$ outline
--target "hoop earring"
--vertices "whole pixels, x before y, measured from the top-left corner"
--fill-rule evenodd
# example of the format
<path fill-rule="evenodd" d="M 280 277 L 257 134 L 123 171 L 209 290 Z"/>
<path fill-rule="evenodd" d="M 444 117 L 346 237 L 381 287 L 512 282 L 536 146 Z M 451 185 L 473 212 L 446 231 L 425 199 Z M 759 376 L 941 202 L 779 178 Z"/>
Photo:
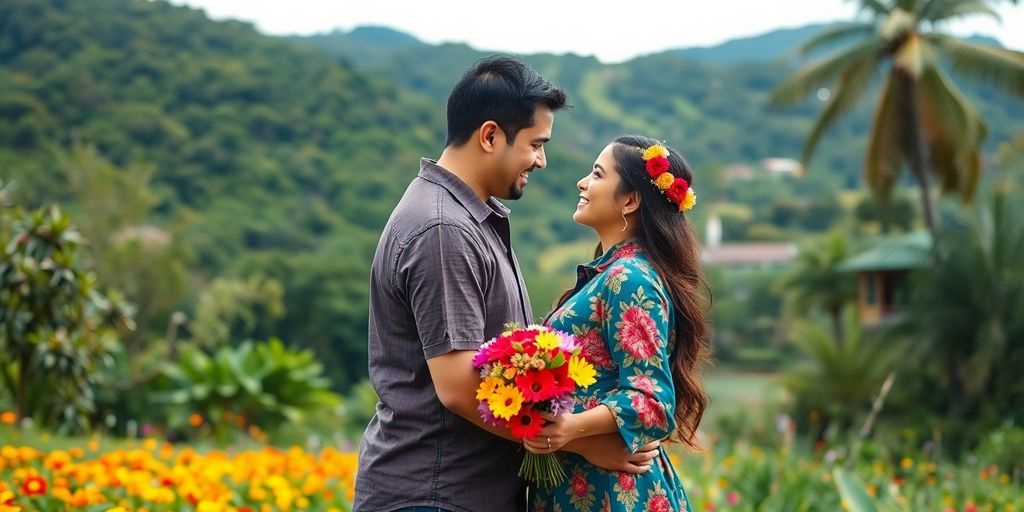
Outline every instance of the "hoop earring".
<path fill-rule="evenodd" d="M 621 213 L 624 223 L 623 227 L 621 231 L 624 232 L 628 227 L 628 222 L 623 211 Z"/>

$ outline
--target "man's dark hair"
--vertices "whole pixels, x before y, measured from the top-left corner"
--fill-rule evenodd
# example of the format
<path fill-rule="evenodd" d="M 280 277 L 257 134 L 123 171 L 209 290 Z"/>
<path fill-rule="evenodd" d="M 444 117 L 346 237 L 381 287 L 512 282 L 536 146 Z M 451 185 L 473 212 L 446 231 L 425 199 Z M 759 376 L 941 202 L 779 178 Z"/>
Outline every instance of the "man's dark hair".
<path fill-rule="evenodd" d="M 567 107 L 566 93 L 540 76 L 537 72 L 518 59 L 506 56 L 495 55 L 478 61 L 462 75 L 449 96 L 447 104 L 447 138 L 445 146 L 457 147 L 465 144 L 476 130 L 486 121 L 493 120 L 502 130 L 509 143 L 513 142 L 518 132 L 533 125 L 535 121 L 534 114 L 538 106 L 543 105 L 554 111 Z"/>

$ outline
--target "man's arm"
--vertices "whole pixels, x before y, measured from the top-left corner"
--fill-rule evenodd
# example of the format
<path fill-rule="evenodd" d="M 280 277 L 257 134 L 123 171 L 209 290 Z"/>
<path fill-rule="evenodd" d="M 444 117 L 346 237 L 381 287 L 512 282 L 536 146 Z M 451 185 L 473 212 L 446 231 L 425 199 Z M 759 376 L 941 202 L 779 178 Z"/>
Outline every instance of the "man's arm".
<path fill-rule="evenodd" d="M 479 402 L 475 399 L 476 391 L 481 381 L 478 371 L 473 368 L 472 363 L 474 352 L 465 350 L 457 350 L 442 355 L 430 358 L 427 362 L 435 390 L 441 403 L 448 409 L 481 428 L 495 435 L 514 442 L 519 443 L 508 428 L 495 426 L 485 423 L 477 409 Z"/>

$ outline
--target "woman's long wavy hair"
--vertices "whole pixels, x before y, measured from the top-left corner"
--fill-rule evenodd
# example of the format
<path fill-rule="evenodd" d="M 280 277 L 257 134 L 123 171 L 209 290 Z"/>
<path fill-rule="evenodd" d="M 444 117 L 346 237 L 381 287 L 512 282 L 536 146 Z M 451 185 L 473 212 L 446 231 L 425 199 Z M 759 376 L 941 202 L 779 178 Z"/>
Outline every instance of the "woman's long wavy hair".
<path fill-rule="evenodd" d="M 675 308 L 674 325 L 670 335 L 670 357 L 676 403 L 675 408 L 676 431 L 670 436 L 670 440 L 683 443 L 693 450 L 702 450 L 697 438 L 697 431 L 708 401 L 701 379 L 701 369 L 710 359 L 709 329 L 707 317 L 712 297 L 701 270 L 700 248 L 695 235 L 686 217 L 649 179 L 642 156 L 643 150 L 660 142 L 647 137 L 631 135 L 614 138 L 613 153 L 617 170 L 621 178 L 617 193 L 621 195 L 637 192 L 640 198 L 640 206 L 634 221 L 637 242 L 666 285 Z M 669 172 L 693 185 L 693 173 L 689 165 L 677 151 L 669 147 Z M 569 289 L 558 299 L 559 306 L 572 296 L 574 289 Z M 605 252 L 599 243 L 595 253 L 595 259 Z"/>

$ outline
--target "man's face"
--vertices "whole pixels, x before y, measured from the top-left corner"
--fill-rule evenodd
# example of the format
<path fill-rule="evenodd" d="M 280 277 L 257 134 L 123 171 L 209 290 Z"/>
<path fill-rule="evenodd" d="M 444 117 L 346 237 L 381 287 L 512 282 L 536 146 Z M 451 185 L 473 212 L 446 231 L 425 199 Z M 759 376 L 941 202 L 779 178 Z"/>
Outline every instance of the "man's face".
<path fill-rule="evenodd" d="M 522 196 L 530 174 L 535 168 L 544 168 L 546 164 L 545 145 L 551 138 L 554 114 L 547 106 L 539 106 L 534 113 L 534 125 L 520 130 L 511 144 L 505 143 L 499 152 L 499 160 L 491 195 L 503 199 L 518 199 Z M 501 140 L 506 141 L 502 135 Z"/>

